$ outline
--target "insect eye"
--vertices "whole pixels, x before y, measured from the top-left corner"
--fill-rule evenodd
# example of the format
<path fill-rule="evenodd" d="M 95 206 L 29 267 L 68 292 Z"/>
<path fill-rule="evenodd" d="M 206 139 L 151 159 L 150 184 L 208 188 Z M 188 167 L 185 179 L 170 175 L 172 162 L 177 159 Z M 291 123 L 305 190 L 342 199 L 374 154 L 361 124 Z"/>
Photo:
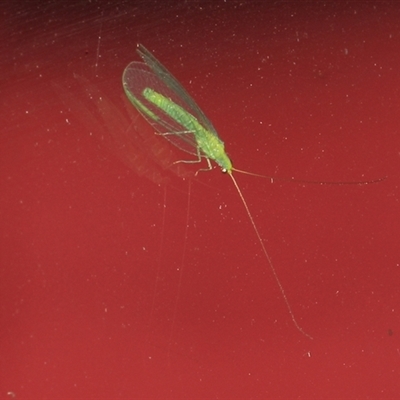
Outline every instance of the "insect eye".
<path fill-rule="evenodd" d="M 226 174 L 227 173 L 227 169 L 223 168 L 222 171 L 222 173 Z"/>

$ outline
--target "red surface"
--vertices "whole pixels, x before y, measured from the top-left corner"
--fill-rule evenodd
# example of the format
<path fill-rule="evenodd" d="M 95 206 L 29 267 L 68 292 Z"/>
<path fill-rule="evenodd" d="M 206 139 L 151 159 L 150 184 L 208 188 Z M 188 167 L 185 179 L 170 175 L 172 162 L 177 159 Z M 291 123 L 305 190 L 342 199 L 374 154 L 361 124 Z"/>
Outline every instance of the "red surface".
<path fill-rule="evenodd" d="M 91 2 L 82 5 L 57 2 L 2 3 L 1 45 L 0 214 L 0 398 L 34 399 L 233 398 L 395 398 L 400 390 L 400 288 L 399 212 L 400 6 L 399 2 L 287 4 L 260 2 L 137 2 Z M 185 86 L 216 126 L 236 167 L 263 174 L 329 181 L 388 178 L 376 185 L 313 186 L 279 183 L 244 175 L 235 174 L 301 327 L 315 338 L 311 341 L 296 331 L 230 178 L 215 170 L 190 179 L 191 166 L 165 167 L 184 156 L 153 132 L 124 98 L 121 82 L 122 69 L 133 59 L 138 41 L 150 49 Z"/>

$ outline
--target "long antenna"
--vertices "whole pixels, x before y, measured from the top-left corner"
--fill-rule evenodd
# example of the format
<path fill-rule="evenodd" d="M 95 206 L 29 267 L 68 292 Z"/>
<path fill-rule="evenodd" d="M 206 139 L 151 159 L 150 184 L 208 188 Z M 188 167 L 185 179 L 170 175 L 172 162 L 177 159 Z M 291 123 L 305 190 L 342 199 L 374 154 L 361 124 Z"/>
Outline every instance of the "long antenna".
<path fill-rule="evenodd" d="M 276 180 L 276 181 L 287 182 L 291 182 L 301 184 L 329 185 L 366 185 L 378 183 L 385 180 L 387 176 L 371 180 L 365 181 L 317 181 L 297 179 L 293 177 L 276 177 L 258 174 L 238 169 L 232 167 L 232 170 L 240 173 L 257 177 L 266 178 L 271 180 L 271 183 Z"/>
<path fill-rule="evenodd" d="M 298 330 L 307 337 L 312 340 L 314 338 L 308 334 L 301 328 L 296 319 L 293 312 L 285 292 L 283 287 L 279 279 L 270 257 L 266 249 L 249 209 L 244 197 L 231 171 L 227 171 L 233 182 L 237 190 L 245 208 L 250 220 L 259 241 L 265 255 L 268 261 L 270 268 L 277 283 L 279 287 L 288 310 L 291 317 L 292 321 Z"/>

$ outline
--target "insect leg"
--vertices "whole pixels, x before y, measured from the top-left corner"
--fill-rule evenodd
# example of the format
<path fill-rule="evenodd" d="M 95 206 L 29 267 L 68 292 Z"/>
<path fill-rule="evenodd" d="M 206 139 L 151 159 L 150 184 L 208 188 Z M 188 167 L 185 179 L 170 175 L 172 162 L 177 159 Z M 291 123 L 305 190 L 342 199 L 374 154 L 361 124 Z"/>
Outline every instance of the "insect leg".
<path fill-rule="evenodd" d="M 195 160 L 179 160 L 174 162 L 173 164 L 182 163 L 200 163 L 201 161 L 202 155 L 201 157 L 201 149 L 199 145 L 196 149 L 197 155 L 197 159 Z M 208 168 L 202 168 L 196 171 L 195 175 L 196 177 L 199 172 L 203 172 L 210 171 L 212 168 L 212 166 L 209 158 L 204 156 L 203 157 L 206 159 Z"/>
<path fill-rule="evenodd" d="M 202 157 L 205 158 L 207 162 L 207 168 L 202 168 L 196 171 L 195 175 L 196 177 L 199 172 L 208 171 L 212 170 L 212 166 L 209 158 L 203 155 L 203 157 L 201 154 L 201 149 L 199 145 L 196 149 L 197 157 L 197 159 L 195 160 L 179 160 L 174 162 L 173 164 L 182 163 L 192 164 L 201 162 Z"/>
<path fill-rule="evenodd" d="M 179 132 L 165 132 L 161 133 L 159 132 L 155 132 L 156 135 L 163 136 L 174 135 L 178 135 L 193 134 L 193 131 L 181 131 Z"/>
<path fill-rule="evenodd" d="M 209 158 L 205 157 L 207 161 L 208 167 L 209 168 L 200 169 L 196 171 L 195 175 L 196 177 L 199 172 L 203 172 L 210 171 L 212 168 L 212 166 Z M 199 152 L 199 149 L 198 150 Z"/>
<path fill-rule="evenodd" d="M 197 147 L 196 150 L 197 155 L 197 159 L 195 160 L 179 160 L 174 162 L 173 164 L 182 163 L 200 163 L 201 161 L 200 147 Z"/>

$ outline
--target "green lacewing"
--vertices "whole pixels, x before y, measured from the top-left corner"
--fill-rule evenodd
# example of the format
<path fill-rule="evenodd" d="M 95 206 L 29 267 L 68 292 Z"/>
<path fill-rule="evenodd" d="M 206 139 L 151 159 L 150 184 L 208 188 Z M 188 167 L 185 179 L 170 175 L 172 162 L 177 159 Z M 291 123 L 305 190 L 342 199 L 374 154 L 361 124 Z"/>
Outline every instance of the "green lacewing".
<path fill-rule="evenodd" d="M 285 292 L 276 272 L 248 206 L 242 193 L 233 175 L 232 171 L 245 172 L 234 169 L 232 163 L 225 151 L 224 143 L 219 137 L 213 125 L 193 99 L 177 80 L 143 45 L 139 45 L 137 51 L 145 62 L 132 62 L 125 68 L 122 78 L 122 82 L 125 93 L 129 100 L 158 133 L 163 136 L 178 148 L 197 157 L 192 160 L 177 162 L 198 163 L 204 158 L 207 162 L 208 166 L 207 170 L 212 169 L 211 160 L 215 162 L 221 167 L 222 171 L 230 176 L 244 206 L 266 259 L 281 292 L 292 320 L 297 329 L 308 338 L 313 338 L 300 327 L 295 317 Z"/>
<path fill-rule="evenodd" d="M 125 68 L 122 78 L 122 82 L 125 93 L 129 100 L 158 133 L 163 136 L 178 148 L 194 156 L 193 160 L 182 160 L 175 162 L 194 163 L 200 163 L 202 159 L 207 160 L 208 169 L 201 169 L 197 172 L 212 169 L 211 160 L 220 166 L 223 172 L 229 175 L 240 197 L 271 271 L 278 285 L 293 323 L 298 330 L 307 337 L 313 339 L 310 335 L 304 331 L 297 322 L 285 292 L 244 197 L 233 175 L 233 171 L 263 177 L 265 176 L 240 170 L 234 168 L 230 159 L 225 151 L 224 143 L 219 137 L 213 125 L 193 99 L 177 80 L 144 46 L 139 44 L 137 51 L 145 63 L 133 61 Z M 357 182 L 318 182 L 289 179 L 283 179 L 303 183 L 332 184 L 363 184 L 379 182 L 385 178 L 373 181 Z"/>

